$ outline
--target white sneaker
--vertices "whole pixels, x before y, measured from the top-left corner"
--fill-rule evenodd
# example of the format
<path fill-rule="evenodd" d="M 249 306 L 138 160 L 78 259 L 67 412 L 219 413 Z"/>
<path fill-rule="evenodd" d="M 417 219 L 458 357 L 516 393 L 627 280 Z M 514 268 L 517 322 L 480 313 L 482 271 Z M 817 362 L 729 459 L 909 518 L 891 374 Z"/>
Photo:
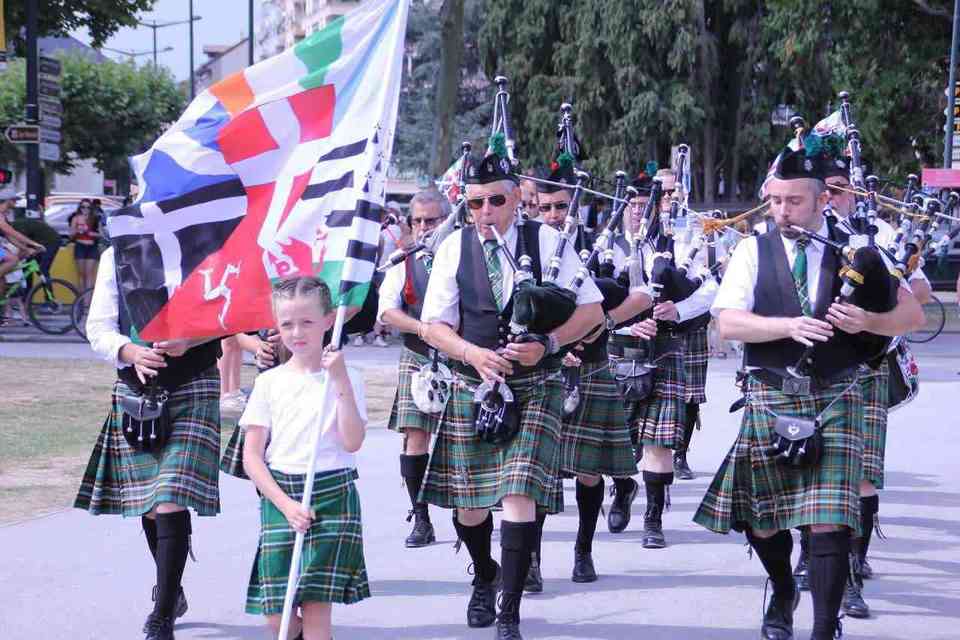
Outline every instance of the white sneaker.
<path fill-rule="evenodd" d="M 361 347 L 365 345 L 365 343 L 364 339 L 362 335 L 359 334 L 354 337 L 352 344 L 355 347 Z"/>
<path fill-rule="evenodd" d="M 389 347 L 389 344 L 382 335 L 377 335 L 373 342 L 374 345 L 380 347 Z"/>

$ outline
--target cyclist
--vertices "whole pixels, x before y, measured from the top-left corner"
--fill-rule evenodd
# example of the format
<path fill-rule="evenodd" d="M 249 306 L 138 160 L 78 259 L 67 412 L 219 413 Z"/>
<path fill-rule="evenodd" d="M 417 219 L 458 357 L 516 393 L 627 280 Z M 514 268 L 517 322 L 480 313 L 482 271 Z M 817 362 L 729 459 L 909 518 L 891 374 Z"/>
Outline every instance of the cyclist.
<path fill-rule="evenodd" d="M 0 296 L 6 290 L 6 275 L 15 270 L 21 257 L 25 258 L 44 250 L 44 246 L 32 240 L 12 227 L 7 220 L 7 215 L 14 207 L 17 198 L 12 190 L 0 191 L 0 240 L 6 240 L 11 246 L 5 247 L 4 243 L 0 241 Z"/>

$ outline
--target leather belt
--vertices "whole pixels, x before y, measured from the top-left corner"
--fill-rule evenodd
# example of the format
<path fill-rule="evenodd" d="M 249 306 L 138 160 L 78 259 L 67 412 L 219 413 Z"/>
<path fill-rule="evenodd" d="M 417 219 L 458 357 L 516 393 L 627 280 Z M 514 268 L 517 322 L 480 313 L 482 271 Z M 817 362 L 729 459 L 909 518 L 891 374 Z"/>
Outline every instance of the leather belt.
<path fill-rule="evenodd" d="M 417 336 L 412 334 L 404 334 L 403 341 L 404 347 L 424 357 L 428 358 L 432 358 L 431 347 Z"/>
<path fill-rule="evenodd" d="M 788 374 L 784 375 L 767 369 L 759 369 L 751 370 L 747 373 L 763 384 L 779 390 L 788 395 L 807 395 L 812 392 L 821 391 L 845 379 L 849 379 L 857 375 L 857 367 L 851 367 L 825 377 L 817 377 L 813 376 L 802 378 L 793 377 Z"/>
<path fill-rule="evenodd" d="M 543 358 L 536 366 L 530 367 L 523 366 L 515 362 L 511 362 L 514 366 L 514 373 L 506 377 L 507 382 L 522 376 L 538 371 L 553 369 L 560 369 L 562 361 L 560 357 L 554 355 Z M 471 365 L 458 361 L 452 363 L 451 368 L 453 372 L 475 379 L 481 379 L 478 373 Z"/>

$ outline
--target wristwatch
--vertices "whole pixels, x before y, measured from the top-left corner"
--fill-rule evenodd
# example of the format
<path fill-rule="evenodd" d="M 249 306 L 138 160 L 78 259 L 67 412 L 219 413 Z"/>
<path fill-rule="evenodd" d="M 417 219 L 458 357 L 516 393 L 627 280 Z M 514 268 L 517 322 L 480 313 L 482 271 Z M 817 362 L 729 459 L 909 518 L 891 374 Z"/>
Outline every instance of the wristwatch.
<path fill-rule="evenodd" d="M 611 331 L 615 330 L 617 324 L 615 320 L 605 313 L 604 315 L 605 321 L 605 327 L 607 331 Z"/>

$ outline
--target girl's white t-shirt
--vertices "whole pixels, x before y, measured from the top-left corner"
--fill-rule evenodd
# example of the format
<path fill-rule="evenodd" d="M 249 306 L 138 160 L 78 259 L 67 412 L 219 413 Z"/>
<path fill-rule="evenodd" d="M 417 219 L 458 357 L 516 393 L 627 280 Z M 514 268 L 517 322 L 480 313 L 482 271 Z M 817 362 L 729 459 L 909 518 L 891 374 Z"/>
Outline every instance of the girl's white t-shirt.
<path fill-rule="evenodd" d="M 321 385 L 321 373 L 303 373 L 293 370 L 288 362 L 258 375 L 244 411 L 239 421 L 240 427 L 261 426 L 269 430 L 265 459 L 268 468 L 287 474 L 305 474 L 308 468 L 312 435 L 320 418 L 320 429 L 326 432 L 321 436 L 318 448 L 315 472 L 356 467 L 355 456 L 343 449 L 336 426 L 336 392 L 333 384 L 327 384 L 327 410 L 324 416 L 319 416 L 322 400 L 320 393 Z M 359 372 L 351 367 L 346 367 L 361 419 L 366 424 L 367 416 L 363 380 Z"/>

